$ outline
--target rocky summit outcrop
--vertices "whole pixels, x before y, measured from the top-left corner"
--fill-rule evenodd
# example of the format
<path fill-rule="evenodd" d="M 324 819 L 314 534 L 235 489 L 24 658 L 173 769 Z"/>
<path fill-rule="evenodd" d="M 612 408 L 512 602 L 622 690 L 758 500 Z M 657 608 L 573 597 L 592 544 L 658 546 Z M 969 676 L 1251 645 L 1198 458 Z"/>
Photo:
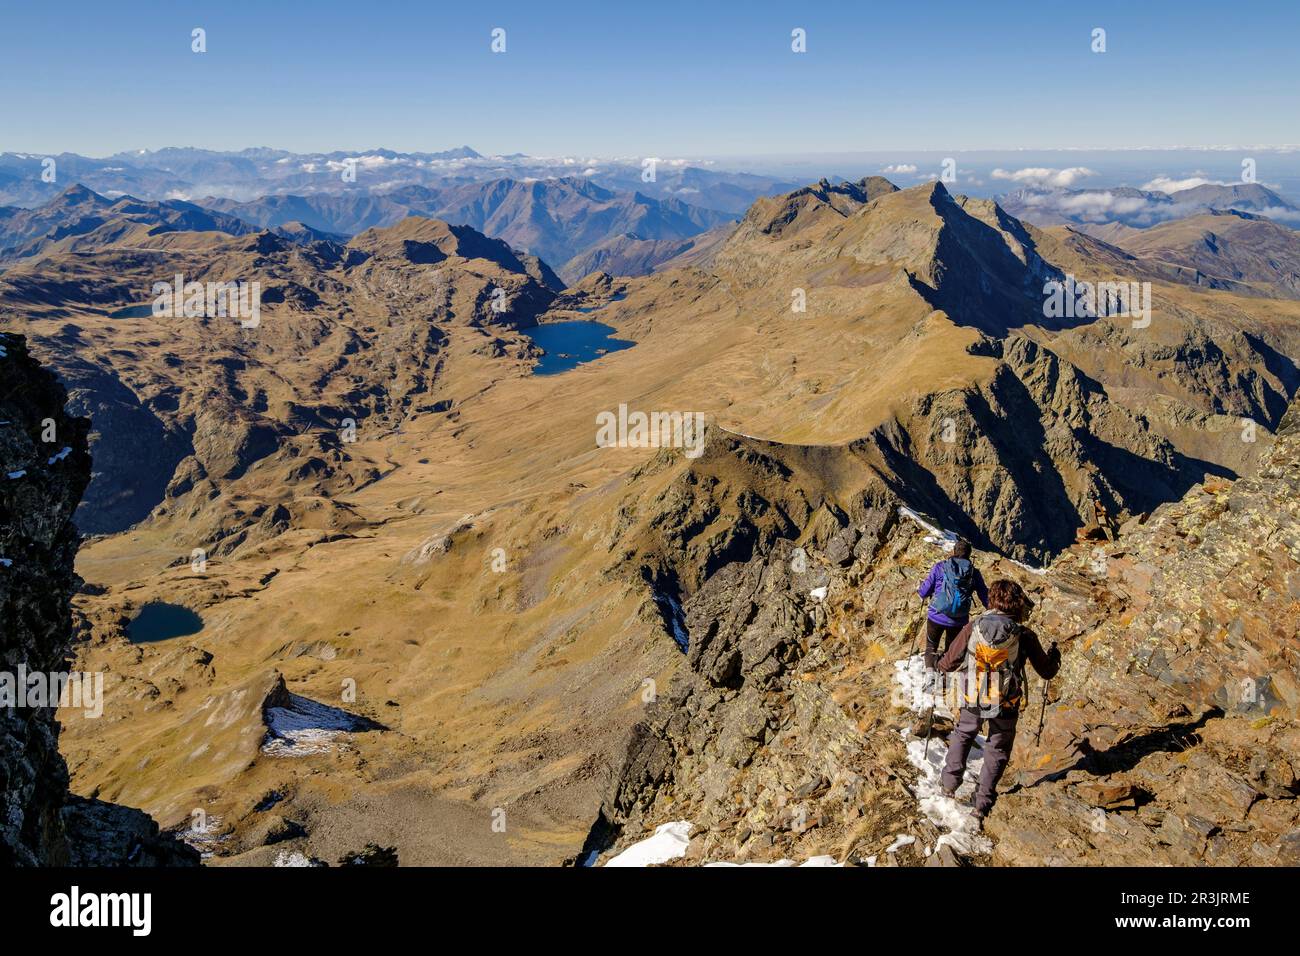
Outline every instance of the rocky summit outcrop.
<path fill-rule="evenodd" d="M 944 555 L 945 534 L 906 508 L 894 511 L 885 500 L 855 513 L 826 501 L 795 531 L 711 572 L 683 602 L 689 645 L 685 665 L 635 728 L 583 857 L 602 861 L 669 821 L 690 821 L 692 837 L 684 862 L 800 860 L 823 854 L 868 865 L 1295 865 L 1300 855 L 1300 664 L 1295 655 L 1300 569 L 1300 409 L 1290 408 L 1254 474 L 1234 481 L 1210 478 L 1142 520 L 1130 520 L 1115 540 L 1080 540 L 1041 571 L 989 554 L 975 555 L 987 578 L 1018 579 L 1037 603 L 1029 626 L 1062 648 L 1065 665 L 1047 689 L 1035 678 L 1001 796 L 981 835 L 974 831 L 967 804 L 939 796 L 932 783 L 952 719 L 939 707 L 927 757 L 900 667 L 915 651 L 924 613 L 914 588 L 930 565 Z"/>
<path fill-rule="evenodd" d="M 0 344 L 0 556 L 0 865 L 144 865 L 197 863 L 197 854 L 168 837 L 160 837 L 157 825 L 142 811 L 68 795 L 68 771 L 58 749 L 57 692 L 43 691 L 52 675 L 67 674 L 71 625 L 70 596 L 79 583 L 72 566 L 80 538 L 71 520 L 90 475 L 86 420 L 67 415 L 65 390 L 29 356 L 23 338 L 2 334 Z"/>

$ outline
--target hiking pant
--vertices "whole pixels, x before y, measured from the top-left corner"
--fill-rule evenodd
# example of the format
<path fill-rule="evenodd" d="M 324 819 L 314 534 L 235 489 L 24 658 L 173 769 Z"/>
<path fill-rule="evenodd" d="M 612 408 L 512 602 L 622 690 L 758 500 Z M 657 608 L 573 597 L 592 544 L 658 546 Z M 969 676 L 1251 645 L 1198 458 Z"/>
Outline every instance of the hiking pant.
<path fill-rule="evenodd" d="M 935 669 L 937 660 L 961 631 L 965 624 L 945 626 L 927 618 L 926 625 L 926 641 L 924 659 L 926 669 L 931 670 Z M 943 650 L 939 651 L 938 646 L 941 635 L 943 639 Z"/>
<path fill-rule="evenodd" d="M 996 800 L 997 785 L 1009 759 L 1016 734 L 1018 712 L 988 719 L 989 732 L 983 750 L 983 764 L 976 792 L 974 808 L 977 815 L 986 816 Z M 962 780 L 970 749 L 979 730 L 982 719 L 977 708 L 963 708 L 955 728 L 950 737 L 948 752 L 940 784 L 946 789 L 956 790 Z"/>

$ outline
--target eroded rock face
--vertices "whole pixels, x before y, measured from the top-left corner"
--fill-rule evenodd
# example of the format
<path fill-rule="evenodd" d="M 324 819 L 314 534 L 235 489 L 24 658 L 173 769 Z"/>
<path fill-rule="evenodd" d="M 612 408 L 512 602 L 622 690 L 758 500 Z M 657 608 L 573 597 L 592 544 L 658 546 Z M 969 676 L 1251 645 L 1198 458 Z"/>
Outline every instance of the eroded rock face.
<path fill-rule="evenodd" d="M 0 334 L 0 508 L 0 671 L 15 683 L 20 673 L 67 673 L 71 629 L 70 596 L 79 582 L 72 567 L 80 538 L 71 520 L 91 473 L 87 445 L 88 421 L 66 415 L 64 389 L 29 357 L 23 338 Z M 19 701 L 1 700 L 0 717 L 0 865 L 131 865 L 197 863 L 197 855 L 172 839 L 159 836 L 157 825 L 140 811 L 91 800 L 69 799 L 67 769 L 58 749 L 58 724 L 53 706 L 18 706 Z"/>
<path fill-rule="evenodd" d="M 1029 625 L 1064 651 L 1064 668 L 1047 689 L 1035 677 L 1001 795 L 977 849 L 939 845 L 940 832 L 914 800 L 916 772 L 904 749 L 915 719 L 897 700 L 894 663 L 915 651 L 924 614 L 914 587 L 942 551 L 934 534 L 910 520 L 882 520 L 881 508 L 852 519 L 830 501 L 816 509 L 800 529 L 800 552 L 785 538 L 707 576 L 684 606 L 690 634 L 688 665 L 636 729 L 598 830 L 617 850 L 670 820 L 690 820 L 695 829 L 686 861 L 798 859 L 828 853 L 852 862 L 874 857 L 877 864 L 1295 865 L 1300 841 L 1300 676 L 1295 608 L 1300 597 L 1300 403 L 1286 414 L 1256 473 L 1235 482 L 1211 478 L 1143 520 L 1130 520 L 1116 542 L 1079 541 L 1041 573 L 985 553 L 975 557 L 986 578 L 1013 577 L 1038 604 Z M 939 711 L 933 748 L 943 749 L 951 718 Z M 841 528 L 818 528 L 837 513 L 845 517 Z M 902 834 L 916 842 L 889 849 Z"/>
<path fill-rule="evenodd" d="M 44 673 L 66 670 L 65 658 L 70 627 L 70 595 L 74 588 L 73 562 L 79 538 L 70 520 L 88 479 L 90 463 L 86 448 L 87 422 L 64 415 L 64 391 L 27 356 L 25 342 L 14 336 L 0 336 L 0 366 L 4 387 L 0 405 L 0 509 L 0 639 L 0 669 L 15 676 L 20 666 Z M 67 772 L 57 748 L 57 726 L 53 708 L 7 706 L 0 707 L 0 788 L 4 793 L 3 818 L 0 822 L 0 863 L 27 865 L 61 861 L 66 854 L 60 810 L 68 784 Z M 55 443 L 40 441 L 46 423 L 54 425 Z M 47 464 L 64 446 L 73 449 L 64 459 Z"/>
<path fill-rule="evenodd" d="M 823 589 L 844 584 L 842 561 L 860 570 L 889 546 L 898 518 L 893 503 L 880 504 L 841 526 L 824 527 L 829 509 L 818 508 L 800 545 L 780 539 L 764 554 L 727 566 L 707 580 L 684 606 L 690 637 L 687 665 L 633 732 L 624 764 L 605 809 L 598 835 L 618 835 L 617 847 L 633 842 L 662 821 L 687 818 L 704 832 L 692 845 L 691 860 L 804 858 L 827 853 L 843 858 L 871 833 L 885 839 L 904 820 L 921 827 L 897 765 L 904 760 L 898 734 L 868 731 L 855 707 L 841 705 L 834 694 L 851 655 Z"/>
<path fill-rule="evenodd" d="M 62 370 L 63 381 L 69 390 L 69 411 L 94 422 L 89 438 L 93 463 L 92 480 L 77 511 L 77 526 L 84 534 L 105 534 L 123 530 L 145 519 L 156 505 L 162 501 L 178 464 L 190 451 L 190 443 L 181 431 L 167 426 L 156 412 L 143 402 L 122 382 L 89 364 L 70 359 Z"/>

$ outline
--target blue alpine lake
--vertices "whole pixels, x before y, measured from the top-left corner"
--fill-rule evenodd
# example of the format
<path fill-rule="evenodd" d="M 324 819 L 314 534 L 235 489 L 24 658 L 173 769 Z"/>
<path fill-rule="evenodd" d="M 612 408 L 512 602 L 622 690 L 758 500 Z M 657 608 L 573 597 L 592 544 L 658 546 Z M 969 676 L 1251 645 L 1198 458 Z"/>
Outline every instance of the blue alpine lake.
<path fill-rule="evenodd" d="M 138 615 L 128 624 L 127 630 L 129 641 L 136 644 L 154 642 L 196 633 L 203 629 L 204 624 L 200 616 L 189 609 L 182 606 L 163 602 L 151 602 L 144 605 Z"/>
<path fill-rule="evenodd" d="M 538 375 L 550 375 L 570 370 L 581 364 L 592 361 L 607 353 L 631 348 L 635 342 L 610 338 L 616 329 L 601 323 L 589 320 L 575 320 L 543 324 L 523 331 L 531 340 L 546 351 L 532 372 Z"/>
<path fill-rule="evenodd" d="M 144 318 L 152 316 L 153 312 L 153 308 L 152 304 L 144 304 L 125 307 L 110 313 L 109 318 L 117 319 L 138 318 Z"/>

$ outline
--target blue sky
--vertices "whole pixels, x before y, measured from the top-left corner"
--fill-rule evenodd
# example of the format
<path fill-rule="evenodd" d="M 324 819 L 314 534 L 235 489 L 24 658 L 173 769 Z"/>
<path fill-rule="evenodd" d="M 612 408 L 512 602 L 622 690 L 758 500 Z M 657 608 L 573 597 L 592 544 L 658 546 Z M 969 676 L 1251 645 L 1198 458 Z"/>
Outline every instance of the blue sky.
<path fill-rule="evenodd" d="M 122 149 L 185 145 L 224 149 L 261 145 L 306 151 L 384 146 L 401 150 L 435 150 L 466 143 L 488 153 L 693 156 L 799 154 L 903 148 L 945 151 L 1021 148 L 1292 144 L 1300 142 L 1300 86 L 1294 46 L 1300 31 L 1300 3 L 1266 2 L 1238 6 L 1196 0 L 1081 4 L 1058 0 L 801 3 L 490 3 L 227 0 L 204 2 L 5 2 L 0 10 L 0 151 L 111 153 Z M 207 29 L 208 53 L 190 52 L 190 30 Z M 507 53 L 490 53 L 491 28 L 506 29 Z M 791 53 L 790 31 L 806 28 L 808 53 Z M 1090 52 L 1092 28 L 1107 30 L 1107 53 Z"/>

